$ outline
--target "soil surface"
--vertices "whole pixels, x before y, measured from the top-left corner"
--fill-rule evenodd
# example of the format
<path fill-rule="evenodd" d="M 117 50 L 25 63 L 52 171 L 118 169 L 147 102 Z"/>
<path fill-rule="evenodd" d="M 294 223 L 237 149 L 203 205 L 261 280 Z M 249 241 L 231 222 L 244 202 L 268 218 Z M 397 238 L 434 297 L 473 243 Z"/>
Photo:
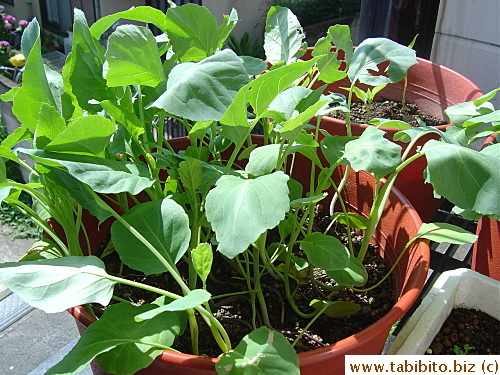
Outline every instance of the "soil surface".
<path fill-rule="evenodd" d="M 367 113 L 367 107 L 361 102 L 353 102 L 351 106 L 351 121 L 357 123 L 368 123 L 368 121 L 374 118 L 379 118 L 397 120 L 403 121 L 414 127 L 421 126 L 417 120 L 417 118 L 422 121 L 428 126 L 436 126 L 448 124 L 446 122 L 423 112 L 414 104 L 406 104 L 404 107 L 401 102 L 389 100 L 382 101 L 377 101 L 372 103 L 369 113 Z M 330 116 L 340 119 L 345 119 L 344 114 L 340 111 L 338 111 Z"/>
<path fill-rule="evenodd" d="M 306 313 L 315 311 L 308 303 L 313 299 L 328 299 L 334 301 L 350 301 L 361 305 L 361 310 L 352 316 L 341 318 L 330 318 L 322 314 L 303 335 L 295 348 L 299 352 L 320 348 L 345 338 L 362 330 L 381 318 L 392 307 L 394 300 L 392 281 L 390 277 L 379 286 L 369 292 L 356 292 L 349 288 L 339 291 L 331 292 L 308 282 L 300 286 L 292 280 L 290 289 L 295 292 L 294 299 L 300 310 Z M 302 319 L 297 316 L 288 303 L 283 282 L 266 274 L 262 281 L 270 322 L 273 328 L 282 332 L 292 343 L 311 319 Z M 252 331 L 252 320 L 249 293 L 217 299 L 211 302 L 211 310 L 228 332 L 234 348 L 246 334 Z M 211 276 L 207 281 L 207 289 L 213 296 L 244 291 L 248 289 L 245 281 L 237 271 L 234 263 L 215 252 Z M 116 252 L 103 258 L 109 273 L 162 288 L 167 288 L 174 293 L 182 293 L 172 287 L 177 285 L 168 274 L 146 276 L 121 265 Z M 389 268 L 377 253 L 375 248 L 370 248 L 364 261 L 369 277 L 368 283 L 364 288 L 374 285 L 388 272 Z M 155 300 L 159 295 L 118 284 L 115 288 L 115 295 L 139 305 Z M 200 354 L 215 358 L 221 354 L 219 347 L 215 343 L 212 334 L 202 319 L 198 319 L 200 332 L 199 339 Z M 189 331 L 184 334 L 173 347 L 185 353 L 191 353 L 191 345 Z M 321 270 L 315 268 L 314 277 L 325 284 L 334 285 L 333 281 Z M 263 325 L 263 319 L 260 310 L 256 316 L 257 326 Z M 342 242 L 348 237 L 345 232 L 336 235 Z M 359 247 L 362 236 L 353 233 L 355 239 Z M 327 216 L 324 223 L 319 223 L 318 230 L 322 229 L 329 219 Z M 185 265 L 180 264 L 181 273 L 187 274 Z"/>
<path fill-rule="evenodd" d="M 500 322 L 496 319 L 481 311 L 462 308 L 454 308 L 427 351 L 427 354 L 431 354 L 442 355 L 446 354 L 489 355 L 500 355 Z"/>

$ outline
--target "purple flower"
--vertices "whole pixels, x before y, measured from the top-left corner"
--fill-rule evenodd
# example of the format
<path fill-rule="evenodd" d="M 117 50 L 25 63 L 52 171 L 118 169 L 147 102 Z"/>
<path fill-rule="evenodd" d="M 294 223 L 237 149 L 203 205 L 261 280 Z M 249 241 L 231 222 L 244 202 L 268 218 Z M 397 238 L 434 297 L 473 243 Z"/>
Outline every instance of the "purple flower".
<path fill-rule="evenodd" d="M 0 41 L 0 47 L 4 47 L 6 48 L 10 47 L 10 45 L 8 41 Z"/>
<path fill-rule="evenodd" d="M 0 11 L 3 11 L 5 9 L 4 6 L 0 5 Z"/>
<path fill-rule="evenodd" d="M 12 30 L 12 26 L 7 20 L 5 21 L 4 22 L 4 27 L 8 29 L 8 30 Z"/>
<path fill-rule="evenodd" d="M 16 23 L 16 19 L 11 15 L 7 15 L 5 16 L 5 20 L 6 20 L 12 24 L 15 24 Z"/>
<path fill-rule="evenodd" d="M 20 19 L 18 25 L 21 27 L 27 27 L 28 23 L 28 21 L 23 19 Z"/>

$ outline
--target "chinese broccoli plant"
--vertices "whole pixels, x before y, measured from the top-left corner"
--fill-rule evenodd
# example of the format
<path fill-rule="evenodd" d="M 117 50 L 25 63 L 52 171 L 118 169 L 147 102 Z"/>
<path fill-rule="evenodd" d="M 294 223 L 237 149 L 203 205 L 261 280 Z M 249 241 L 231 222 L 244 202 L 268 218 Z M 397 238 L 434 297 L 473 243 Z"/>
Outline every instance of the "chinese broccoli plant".
<path fill-rule="evenodd" d="M 297 315 L 313 322 L 322 314 L 356 318 L 357 304 L 330 300 L 328 290 L 323 299 L 311 300 L 309 311 L 298 306 L 294 297 L 299 273 L 313 286 L 322 288 L 313 278 L 315 268 L 324 270 L 338 289 L 345 287 L 363 288 L 368 277 L 363 260 L 397 174 L 415 159 L 426 157 L 428 164 L 426 179 L 441 194 L 470 215 L 499 217 L 499 145 L 493 145 L 480 152 L 467 148 L 468 139 L 478 131 L 477 124 L 495 121 L 489 131 L 498 130 L 498 115 L 487 102 L 493 94 L 449 112 L 450 118 L 461 117 L 458 125 L 445 133 L 426 126 L 399 132 L 398 138 L 412 145 L 427 132 L 437 133 L 439 140 L 428 141 L 414 156 L 384 137 L 384 131 L 371 126 L 359 137 L 331 136 L 309 122 L 336 109 L 344 110 L 349 125 L 349 107 L 358 82 L 376 88 L 405 79 L 408 68 L 417 63 L 414 51 L 384 38 L 366 39 L 354 51 L 348 27 L 332 26 L 325 37 L 318 41 L 309 60 L 300 60 L 305 51 L 300 24 L 287 8 L 271 7 L 267 17 L 265 44 L 267 62 L 222 49 L 238 20 L 235 9 L 219 23 L 203 6 L 188 4 L 164 11 L 142 6 L 104 17 L 88 28 L 83 12 L 75 10 L 72 48 L 61 74 L 48 68 L 41 59 L 40 30 L 35 18 L 24 31 L 21 49 L 27 60 L 22 84 L 1 97 L 14 103 L 12 109 L 22 125 L 0 144 L 0 195 L 2 202 L 16 207 L 43 228 L 45 234 L 20 261 L 0 264 L 0 279 L 31 305 L 53 313 L 78 305 L 109 305 L 66 357 L 46 374 L 77 374 L 95 357 L 106 372 L 129 375 L 149 365 L 163 350 L 172 350 L 181 335 L 190 336 L 191 354 L 199 355 L 200 326 L 208 327 L 222 356 L 215 369 L 221 374 L 243 372 L 248 365 L 260 373 L 299 373 L 295 344 L 270 326 L 263 280 L 266 276 L 285 286 L 285 298 Z M 367 170 L 379 182 L 369 218 L 346 212 L 342 192 L 346 177 L 338 181 L 331 177 L 340 165 L 346 176 L 353 171 Z M 252 331 L 239 343 L 234 343 L 212 310 L 217 299 L 241 294 L 247 296 Z M 331 220 L 364 230 L 365 236 L 359 252 L 330 234 L 312 230 L 317 205 L 332 200 Z M 108 253 L 115 251 L 123 265 L 145 275 L 167 274 L 165 285 L 153 286 L 107 272 L 103 261 Z M 222 296 L 212 295 L 206 284 L 217 268 L 233 267 L 245 290 Z M 460 243 L 473 241 L 475 237 L 444 224 L 424 224 L 414 240 L 429 238 Z M 85 219 L 88 212 L 102 227 L 111 222 L 110 243 L 100 254 L 92 244 L 93 235 Z M 113 293 L 118 284 L 153 292 L 158 298 L 138 306 Z M 165 136 L 166 118 L 175 120 L 189 132 L 188 144 L 180 151 Z M 346 97 L 311 88 L 318 81 L 330 83 L 348 76 L 352 84 Z M 6 179 L 4 160 L 12 160 L 31 173 L 30 181 L 24 184 Z M 301 156 L 312 166 L 302 184 L 297 181 L 294 161 Z M 126 24 L 116 27 L 103 48 L 100 36 L 122 18 L 146 25 Z M 384 76 L 371 74 L 380 62 L 390 62 Z M 32 196 L 32 207 L 18 200 L 21 191 Z M 30 141 L 31 148 L 18 148 L 19 141 Z M 161 32 L 155 36 L 147 25 L 154 26 Z M 251 137 L 256 128 L 264 135 Z"/>

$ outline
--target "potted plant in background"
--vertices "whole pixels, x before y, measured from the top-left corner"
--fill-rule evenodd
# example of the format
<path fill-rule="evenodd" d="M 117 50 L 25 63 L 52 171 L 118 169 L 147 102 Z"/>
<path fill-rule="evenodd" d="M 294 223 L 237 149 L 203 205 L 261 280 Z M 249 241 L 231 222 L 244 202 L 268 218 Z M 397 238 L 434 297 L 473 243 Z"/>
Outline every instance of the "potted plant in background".
<path fill-rule="evenodd" d="M 232 51 L 220 49 L 238 20 L 235 10 L 219 26 L 205 7 L 189 4 L 163 12 L 149 7 L 138 7 L 100 19 L 89 29 L 82 12 L 75 11 L 73 45 L 61 75 L 43 66 L 39 28 L 36 19 L 27 27 L 21 47 L 27 61 L 22 85 L 1 97 L 13 101 L 13 112 L 23 125 L 0 144 L 0 157 L 15 161 L 31 172 L 31 181 L 25 185 L 1 178 L 1 200 L 18 208 L 42 227 L 46 235 L 19 262 L 0 264 L 0 279 L 30 304 L 50 312 L 70 308 L 79 321 L 91 323 L 74 349 L 48 373 L 77 373 L 95 358 L 106 372 L 131 374 L 141 369 L 174 373 L 237 373 L 249 365 L 267 373 L 316 373 L 343 363 L 344 354 L 380 353 L 390 328 L 416 300 L 426 278 L 429 260 L 428 239 L 461 243 L 473 241 L 474 236 L 447 224 L 423 224 L 402 195 L 392 188 L 400 171 L 417 159 L 427 157 L 428 179 L 438 192 L 463 209 L 483 215 L 498 215 L 498 204 L 491 205 L 491 192 L 498 184 L 498 159 L 489 151 L 475 152 L 459 142 L 458 134 L 425 127 L 401 131 L 397 138 L 413 145 L 426 133 L 437 133 L 440 140 L 431 140 L 414 156 L 386 138 L 382 130 L 371 127 L 358 137 L 333 136 L 307 122 L 336 108 L 349 111 L 342 98 L 309 88 L 320 75 L 353 76 L 365 83 L 402 80 L 408 68 L 416 62 L 413 50 L 384 39 L 371 40 L 353 54 L 347 72 L 339 70 L 342 64 L 332 46 L 352 52 L 345 27 L 336 29 L 318 45 L 314 58 L 299 62 L 303 36 L 288 8 L 272 7 L 267 18 L 265 50 L 272 67 L 257 58 L 240 58 Z M 310 341 L 323 345 L 308 333 L 320 318 L 339 325 L 335 317 L 347 317 L 354 322 L 360 315 L 360 304 L 336 298 L 338 290 L 351 289 L 360 292 L 373 287 L 364 263 L 370 242 L 376 244 L 390 268 L 381 279 L 394 278 L 395 305 L 379 320 L 354 336 L 297 355 L 294 347 Z M 235 345 L 221 316 L 229 300 L 247 300 L 235 314 L 249 316 L 240 344 Z M 280 314 L 268 314 L 276 287 L 283 302 L 302 323 L 299 327 L 280 326 Z M 105 50 L 97 40 L 118 18 L 151 23 L 164 33 L 156 37 L 145 27 L 127 24 L 116 28 Z M 173 117 L 187 127 L 189 138 L 165 140 L 164 118 Z M 376 77 L 369 72 L 382 56 L 372 51 L 396 49 L 399 53 L 384 56 L 390 62 L 387 78 Z M 211 358 L 202 357 L 205 337 L 211 337 L 218 353 Z M 329 231 L 338 223 L 346 225 L 344 244 Z M 31 207 L 17 200 L 21 190 L 30 194 L 35 204 Z M 317 228 L 321 204 L 326 212 L 326 228 Z M 358 248 L 354 247 L 352 229 L 364 232 Z M 231 289 L 213 295 L 218 280 Z M 250 136 L 256 125 L 263 126 L 263 137 Z M 33 148 L 15 148 L 22 139 L 31 141 Z M 33 168 L 19 157 L 24 154 L 35 161 Z M 177 353 L 179 347 L 184 347 L 189 354 Z M 137 291 L 150 293 L 145 299 Z M 127 278 L 126 273 L 143 276 Z"/>

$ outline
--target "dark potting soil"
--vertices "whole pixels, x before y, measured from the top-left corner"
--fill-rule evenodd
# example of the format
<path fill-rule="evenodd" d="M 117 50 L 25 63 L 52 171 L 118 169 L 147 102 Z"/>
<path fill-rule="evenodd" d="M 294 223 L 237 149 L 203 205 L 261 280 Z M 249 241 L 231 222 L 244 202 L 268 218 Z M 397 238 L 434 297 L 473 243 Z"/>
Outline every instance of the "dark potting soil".
<path fill-rule="evenodd" d="M 322 314 L 306 332 L 295 347 L 298 352 L 302 352 L 323 347 L 336 342 L 360 331 L 377 321 L 391 308 L 394 302 L 393 285 L 389 276 L 379 287 L 367 292 L 356 292 L 349 288 L 334 293 L 328 300 L 350 301 L 360 304 L 361 310 L 353 316 L 342 318 L 330 318 Z M 307 324 L 311 320 L 298 317 L 287 301 L 283 282 L 267 275 L 262 280 L 271 326 L 282 333 L 292 342 Z M 233 346 L 237 345 L 245 335 L 252 331 L 249 293 L 224 298 L 216 299 L 211 307 L 214 316 L 218 318 L 230 336 Z M 211 277 L 207 281 L 207 289 L 214 296 L 247 290 L 246 282 L 236 270 L 232 261 L 223 258 L 218 252 L 214 252 L 214 260 Z M 172 286 L 178 286 L 169 274 L 146 276 L 121 264 L 118 256 L 115 252 L 103 259 L 109 274 L 113 274 L 161 288 L 167 288 L 172 292 L 182 294 Z M 308 283 L 298 286 L 294 298 L 300 310 L 307 313 L 315 311 L 308 303 L 313 299 L 325 299 L 330 292 Z M 364 261 L 369 277 L 366 288 L 375 284 L 385 276 L 389 268 L 377 253 L 375 247 L 370 247 Z M 116 285 L 115 295 L 139 305 L 154 301 L 159 295 L 123 285 Z M 198 317 L 200 333 L 199 338 L 200 354 L 210 357 L 218 357 L 221 353 L 207 325 Z M 177 340 L 173 347 L 183 353 L 191 353 L 191 338 L 187 329 L 185 334 Z M 333 285 L 333 281 L 321 270 L 317 269 L 313 271 L 316 279 L 326 284 Z M 353 233 L 356 248 L 360 246 L 362 237 Z M 339 239 L 345 242 L 347 236 L 345 232 L 336 234 Z M 262 316 L 257 312 L 257 326 L 263 325 Z M 325 229 L 326 221 L 318 224 L 318 230 Z M 297 287 L 297 283 L 292 280 L 290 287 L 292 291 Z M 181 274 L 188 268 L 180 263 Z"/>
<path fill-rule="evenodd" d="M 434 339 L 426 354 L 442 355 L 446 354 L 489 355 L 500 355 L 500 322 L 486 313 L 476 310 L 461 308 L 454 308 L 451 313 Z M 467 346 L 472 348 L 467 350 Z"/>
<path fill-rule="evenodd" d="M 447 122 L 425 113 L 418 108 L 415 104 L 406 104 L 404 107 L 401 102 L 390 100 L 384 100 L 382 101 L 377 101 L 372 103 L 369 114 L 367 116 L 367 109 L 363 102 L 353 102 L 351 106 L 351 121 L 358 123 L 366 123 L 374 118 L 379 118 L 403 121 L 414 127 L 420 126 L 417 120 L 417 118 L 424 122 L 428 126 L 436 126 L 448 124 Z M 330 116 L 343 120 L 345 119 L 344 112 L 338 111 Z"/>

